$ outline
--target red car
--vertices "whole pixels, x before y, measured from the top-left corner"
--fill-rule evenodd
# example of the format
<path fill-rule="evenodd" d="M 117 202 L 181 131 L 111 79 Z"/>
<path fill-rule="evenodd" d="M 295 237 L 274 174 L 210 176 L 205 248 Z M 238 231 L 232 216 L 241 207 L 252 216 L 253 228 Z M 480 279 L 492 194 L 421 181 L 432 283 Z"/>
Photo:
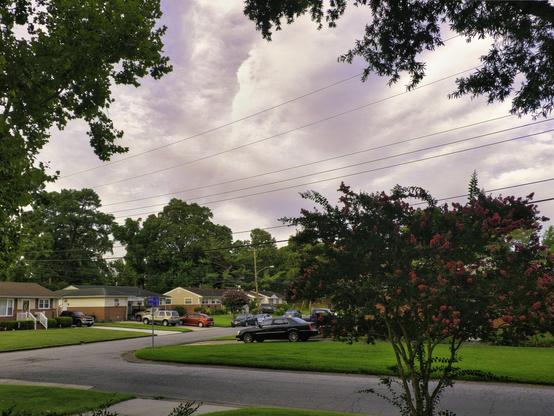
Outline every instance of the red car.
<path fill-rule="evenodd" d="M 214 324 L 213 318 L 205 314 L 199 313 L 190 313 L 180 318 L 181 324 L 184 325 L 192 325 L 200 327 L 206 327 L 213 326 Z"/>

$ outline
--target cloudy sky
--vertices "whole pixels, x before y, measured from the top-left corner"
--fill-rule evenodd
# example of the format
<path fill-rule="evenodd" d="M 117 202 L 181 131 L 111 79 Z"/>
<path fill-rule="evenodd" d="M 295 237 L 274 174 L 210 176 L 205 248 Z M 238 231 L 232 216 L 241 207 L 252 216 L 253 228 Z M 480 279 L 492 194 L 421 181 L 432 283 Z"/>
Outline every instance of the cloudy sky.
<path fill-rule="evenodd" d="M 447 94 L 454 89 L 454 77 L 392 98 L 405 90 L 405 80 L 390 88 L 385 79 L 371 76 L 365 84 L 356 76 L 363 68 L 361 61 L 350 65 L 337 62 L 337 57 L 348 49 L 360 34 L 369 16 L 366 9 L 350 8 L 336 29 L 318 30 L 306 17 L 274 34 L 272 42 L 266 42 L 243 14 L 241 1 L 211 0 L 181 2 L 162 0 L 164 23 L 169 28 L 164 42 L 175 71 L 158 81 L 145 78 L 142 87 L 115 87 L 115 103 L 109 112 L 116 126 L 126 132 L 123 143 L 131 149 L 127 155 L 113 158 L 116 163 L 102 165 L 90 149 L 84 123 L 74 122 L 62 132 L 55 132 L 40 157 L 56 170 L 60 170 L 62 178 L 48 188 L 52 190 L 87 187 L 95 189 L 102 198 L 104 211 L 113 213 L 119 220 L 156 213 L 172 196 L 210 206 L 216 222 L 229 226 L 235 232 L 278 225 L 280 217 L 297 215 L 301 207 L 308 206 L 297 193 L 310 188 L 321 192 L 334 201 L 341 178 L 354 189 L 367 191 L 388 190 L 396 184 L 423 186 L 438 198 L 464 194 L 472 171 L 477 169 L 481 187 L 491 189 L 554 177 L 554 145 L 552 132 L 470 151 L 394 167 L 389 166 L 552 129 L 554 122 L 546 122 L 422 151 L 417 150 L 531 123 L 531 118 L 508 117 L 509 103 L 488 105 L 484 98 L 447 99 Z M 423 84 L 475 67 L 490 44 L 486 40 L 469 42 L 455 37 L 440 49 L 425 56 L 428 75 Z M 552 182 L 502 191 L 523 196 L 534 191 L 538 200 L 554 196 Z M 354 78 L 223 128 L 218 127 L 350 77 Z M 492 119 L 496 120 L 396 145 L 392 143 Z M 280 227 L 270 231 L 278 239 L 285 239 L 293 230 Z M 554 202 L 539 204 L 543 214 L 554 218 Z M 234 238 L 247 238 L 247 234 L 238 234 Z M 445 30 L 444 39 L 454 35 Z M 209 133 L 190 137 L 212 129 Z"/>

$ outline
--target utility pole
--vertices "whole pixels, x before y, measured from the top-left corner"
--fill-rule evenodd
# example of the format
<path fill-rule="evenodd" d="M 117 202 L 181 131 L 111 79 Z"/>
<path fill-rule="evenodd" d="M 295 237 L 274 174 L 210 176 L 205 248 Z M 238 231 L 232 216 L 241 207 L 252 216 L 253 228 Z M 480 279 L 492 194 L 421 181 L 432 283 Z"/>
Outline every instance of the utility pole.
<path fill-rule="evenodd" d="M 259 303 L 259 295 L 258 278 L 257 265 L 256 248 L 253 248 L 253 261 L 254 271 L 255 285 L 256 299 L 256 303 Z"/>

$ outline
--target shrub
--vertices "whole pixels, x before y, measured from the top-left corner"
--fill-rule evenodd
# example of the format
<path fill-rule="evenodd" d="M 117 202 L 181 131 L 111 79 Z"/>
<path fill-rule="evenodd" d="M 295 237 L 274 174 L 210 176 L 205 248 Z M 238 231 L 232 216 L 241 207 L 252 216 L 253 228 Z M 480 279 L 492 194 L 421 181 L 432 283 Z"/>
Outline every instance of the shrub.
<path fill-rule="evenodd" d="M 178 316 L 184 316 L 186 313 L 186 311 L 184 307 L 180 306 L 176 306 L 175 308 L 176 312 L 180 315 Z"/>
<path fill-rule="evenodd" d="M 53 328 L 58 327 L 58 321 L 55 319 L 48 319 L 48 328 Z"/>
<path fill-rule="evenodd" d="M 214 315 L 225 315 L 226 313 L 226 311 L 220 308 L 216 308 L 218 309 L 214 309 L 213 314 Z"/>

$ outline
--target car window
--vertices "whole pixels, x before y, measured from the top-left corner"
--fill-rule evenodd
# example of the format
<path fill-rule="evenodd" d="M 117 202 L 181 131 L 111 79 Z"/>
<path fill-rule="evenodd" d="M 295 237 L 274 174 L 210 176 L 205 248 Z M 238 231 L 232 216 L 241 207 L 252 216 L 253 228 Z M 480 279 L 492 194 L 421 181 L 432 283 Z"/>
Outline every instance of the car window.
<path fill-rule="evenodd" d="M 286 319 L 281 318 L 279 319 L 274 319 L 273 321 L 273 325 L 284 325 L 288 324 L 288 320 Z"/>

